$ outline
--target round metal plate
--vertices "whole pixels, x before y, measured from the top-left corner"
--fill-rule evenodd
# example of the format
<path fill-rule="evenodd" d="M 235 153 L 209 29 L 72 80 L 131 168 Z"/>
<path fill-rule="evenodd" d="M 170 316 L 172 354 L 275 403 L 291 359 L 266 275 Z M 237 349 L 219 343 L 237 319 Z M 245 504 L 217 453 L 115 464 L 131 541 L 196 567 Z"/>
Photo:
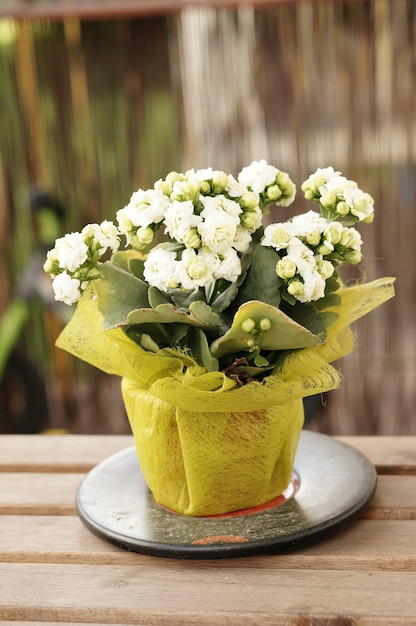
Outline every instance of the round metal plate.
<path fill-rule="evenodd" d="M 118 546 L 133 551 L 157 556 L 183 558 L 226 558 L 281 551 L 293 548 L 320 537 L 356 517 L 368 503 L 375 491 L 377 480 L 375 469 L 365 456 L 351 446 L 325 435 L 303 430 L 297 452 L 291 484 L 284 496 L 266 506 L 226 516 L 210 517 L 189 517 L 166 510 L 154 501 L 141 472 L 133 447 L 117 453 L 96 466 L 83 480 L 76 497 L 77 511 L 82 521 L 92 532 Z"/>

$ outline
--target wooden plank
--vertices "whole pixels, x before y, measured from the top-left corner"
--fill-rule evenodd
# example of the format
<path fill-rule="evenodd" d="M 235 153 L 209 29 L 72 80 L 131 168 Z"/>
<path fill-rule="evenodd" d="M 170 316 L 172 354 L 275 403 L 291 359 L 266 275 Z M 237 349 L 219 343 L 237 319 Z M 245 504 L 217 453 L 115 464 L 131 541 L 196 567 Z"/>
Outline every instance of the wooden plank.
<path fill-rule="evenodd" d="M 149 624 L 239 624 L 275 624 L 324 623 L 334 623 L 343 616 L 347 623 L 376 624 L 416 624 L 416 573 L 408 572 L 328 571 L 287 570 L 235 567 L 235 560 L 219 570 L 216 563 L 203 565 L 199 562 L 178 562 L 167 570 L 150 559 L 147 565 L 111 566 L 28 564 L 0 564 L 0 614 L 3 619 L 48 621 L 113 622 Z"/>
<path fill-rule="evenodd" d="M 2 435 L 0 439 L 0 471 L 25 472 L 29 471 L 44 472 L 86 472 L 98 463 L 115 453 L 133 445 L 133 437 L 129 435 L 58 435 L 54 436 L 42 435 Z M 339 439 L 361 451 L 377 468 L 380 473 L 403 473 L 416 474 L 416 437 L 380 437 L 339 437 Z"/>
<path fill-rule="evenodd" d="M 84 477 L 84 474 L 40 473 L 0 473 L 0 514 L 72 515 L 75 511 L 74 504 L 76 492 Z M 364 515 L 369 518 L 378 519 L 416 519 L 416 476 L 379 476 L 376 493 Z"/>
<path fill-rule="evenodd" d="M 378 484 L 376 492 L 368 508 L 364 513 L 365 517 L 373 519 L 396 519 L 407 520 L 416 519 L 416 476 L 382 476 L 378 477 Z"/>
<path fill-rule="evenodd" d="M 87 472 L 98 463 L 119 451 L 134 445 L 133 437 L 128 435 L 111 436 L 107 435 L 9 435 L 0 437 L 0 472 Z"/>
<path fill-rule="evenodd" d="M 364 520 L 355 521 L 311 545 L 282 554 L 236 559 L 233 567 L 285 569 L 367 570 L 416 571 L 416 521 L 378 520 Z M 21 563 L 56 563 L 110 565 L 149 564 L 152 560 L 166 568 L 175 566 L 175 559 L 158 559 L 125 551 L 97 537 L 84 527 L 78 517 L 28 516 L 0 516 L 0 562 Z M 229 559 L 218 559 L 217 568 L 229 567 Z"/>
<path fill-rule="evenodd" d="M 376 466 L 378 474 L 416 474 L 416 436 L 403 437 L 396 436 L 371 436 L 369 437 L 338 437 L 338 439 L 361 451 Z"/>
<path fill-rule="evenodd" d="M 26 474 L 22 473 L 14 474 L 2 473 L 0 477 L 0 514 L 7 515 L 70 515 L 75 514 L 75 494 L 84 476 L 80 474 Z"/>

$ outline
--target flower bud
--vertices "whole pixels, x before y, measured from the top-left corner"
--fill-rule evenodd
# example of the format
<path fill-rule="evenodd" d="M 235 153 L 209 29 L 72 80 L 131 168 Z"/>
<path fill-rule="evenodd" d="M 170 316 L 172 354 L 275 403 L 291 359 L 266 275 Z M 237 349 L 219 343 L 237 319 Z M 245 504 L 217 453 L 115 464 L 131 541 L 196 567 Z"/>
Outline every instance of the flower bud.
<path fill-rule="evenodd" d="M 171 201 L 177 200 L 180 201 L 187 201 L 189 200 L 196 204 L 199 198 L 199 192 L 200 186 L 197 181 L 189 180 L 191 181 L 176 181 L 173 186 L 173 191 L 170 197 Z"/>
<path fill-rule="evenodd" d="M 330 247 L 330 246 L 323 243 L 316 248 L 316 252 L 319 254 L 324 256 L 332 253 L 333 251 L 333 247 Z"/>
<path fill-rule="evenodd" d="M 160 191 L 165 195 L 169 197 L 172 192 L 172 184 L 166 180 L 161 179 L 154 184 L 154 189 Z"/>
<path fill-rule="evenodd" d="M 255 328 L 255 321 L 251 318 L 246 318 L 243 322 L 241 326 L 243 332 L 248 333 L 252 333 Z"/>
<path fill-rule="evenodd" d="M 259 207 L 259 197 L 257 193 L 248 191 L 242 195 L 239 199 L 239 204 L 243 210 L 253 210 Z"/>
<path fill-rule="evenodd" d="M 306 200 L 310 200 L 314 199 L 315 195 L 312 190 L 308 189 L 304 191 L 304 196 Z"/>
<path fill-rule="evenodd" d="M 326 260 L 320 260 L 318 261 L 317 262 L 317 270 L 324 280 L 326 280 L 331 277 L 334 273 L 335 269 L 333 265 L 330 261 Z"/>
<path fill-rule="evenodd" d="M 331 191 L 327 191 L 320 197 L 320 202 L 323 207 L 328 209 L 332 208 L 335 204 L 337 199 L 337 196 L 335 192 Z"/>
<path fill-rule="evenodd" d="M 321 239 L 321 235 L 320 231 L 317 230 L 306 234 L 306 241 L 309 245 L 314 247 L 318 245 L 319 245 Z"/>
<path fill-rule="evenodd" d="M 270 319 L 266 318 L 262 318 L 259 323 L 260 329 L 262 332 L 266 332 L 270 330 L 272 325 Z"/>
<path fill-rule="evenodd" d="M 294 277 L 296 273 L 297 269 L 296 263 L 289 259 L 282 259 L 277 262 L 276 267 L 276 273 L 280 278 L 285 279 L 289 279 Z"/>
<path fill-rule="evenodd" d="M 260 209 L 254 210 L 247 210 L 243 212 L 240 216 L 240 222 L 242 226 L 251 232 L 253 232 L 258 229 L 261 224 L 261 213 Z"/>
<path fill-rule="evenodd" d="M 340 222 L 331 222 L 325 229 L 323 234 L 325 239 L 334 245 L 340 242 L 342 234 L 344 228 Z"/>
<path fill-rule="evenodd" d="M 283 228 L 276 228 L 273 232 L 272 237 L 271 239 L 273 244 L 279 247 L 286 247 L 286 244 L 288 244 L 291 238 L 291 237 L 290 233 Z"/>
<path fill-rule="evenodd" d="M 151 243 L 153 243 L 152 242 L 154 238 L 154 231 L 149 227 L 142 227 L 137 230 L 136 236 L 137 240 L 141 246 L 145 247 Z"/>
<path fill-rule="evenodd" d="M 200 193 L 203 195 L 210 195 L 211 193 L 211 185 L 209 181 L 202 181 L 200 184 Z"/>
<path fill-rule="evenodd" d="M 176 289 L 179 287 L 179 283 L 172 277 L 169 277 L 165 282 L 167 289 Z"/>
<path fill-rule="evenodd" d="M 360 251 L 354 250 L 350 249 L 352 250 L 347 250 L 343 255 L 343 257 L 344 261 L 348 263 L 353 265 L 357 264 L 361 261 L 362 257 L 362 255 Z"/>
<path fill-rule="evenodd" d="M 289 187 L 293 184 L 289 176 L 286 172 L 280 171 L 279 171 L 276 177 L 276 184 L 282 189 Z"/>
<path fill-rule="evenodd" d="M 201 245 L 201 239 L 196 228 L 192 228 L 182 237 L 182 241 L 184 245 L 188 248 L 198 249 Z"/>
<path fill-rule="evenodd" d="M 224 191 L 228 184 L 228 177 L 226 173 L 221 171 L 217 171 L 214 175 L 212 179 L 212 189 L 215 194 L 220 194 Z"/>
<path fill-rule="evenodd" d="M 182 181 L 186 178 L 183 174 L 173 171 L 166 176 L 165 181 L 173 186 L 175 182 Z"/>
<path fill-rule="evenodd" d="M 272 202 L 276 202 L 282 195 L 282 191 L 278 185 L 273 185 L 269 187 L 268 187 L 266 191 L 266 195 L 268 199 Z"/>
<path fill-rule="evenodd" d="M 303 295 L 304 291 L 304 285 L 299 279 L 295 278 L 289 282 L 287 286 L 287 290 L 289 294 L 295 297 Z"/>
<path fill-rule="evenodd" d="M 349 207 L 346 202 L 342 201 L 341 201 L 337 203 L 336 208 L 336 213 L 337 213 L 342 216 L 347 216 L 350 210 Z"/>

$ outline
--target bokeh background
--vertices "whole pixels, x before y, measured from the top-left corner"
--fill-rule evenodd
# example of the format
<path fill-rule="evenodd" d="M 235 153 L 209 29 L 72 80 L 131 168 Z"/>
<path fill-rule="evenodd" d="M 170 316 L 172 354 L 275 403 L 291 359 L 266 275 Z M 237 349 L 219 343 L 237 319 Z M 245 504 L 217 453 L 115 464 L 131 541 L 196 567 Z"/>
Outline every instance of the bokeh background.
<path fill-rule="evenodd" d="M 416 362 L 415 281 L 416 189 L 416 7 L 414 0 L 296 1 L 209 5 L 200 0 L 194 8 L 189 2 L 86 2 L 1 0 L 0 5 L 0 316 L 4 321 L 19 296 L 19 283 L 37 247 L 30 202 L 34 186 L 53 195 L 64 209 L 62 233 L 80 229 L 85 223 L 114 218 L 115 211 L 125 205 L 134 189 L 149 187 L 169 171 L 211 166 L 236 174 L 244 165 L 262 157 L 288 173 L 298 185 L 318 167 L 333 166 L 375 197 L 375 224 L 362 226 L 364 260 L 361 266 L 343 277 L 348 280 L 396 275 L 396 297 L 356 324 L 356 350 L 337 364 L 344 377 L 343 386 L 317 402 L 308 427 L 332 434 L 416 434 Z M 117 378 L 110 377 L 56 349 L 53 344 L 65 319 L 41 297 L 33 298 L 13 341 L 11 355 L 0 378 L 0 431 L 27 432 L 55 428 L 91 433 L 129 433 Z M 271 217 L 275 222 L 307 209 L 299 193 L 294 207 L 276 210 Z M 23 363 L 29 368 L 30 390 L 22 379 Z M 36 391 L 44 387 L 44 400 Z"/>

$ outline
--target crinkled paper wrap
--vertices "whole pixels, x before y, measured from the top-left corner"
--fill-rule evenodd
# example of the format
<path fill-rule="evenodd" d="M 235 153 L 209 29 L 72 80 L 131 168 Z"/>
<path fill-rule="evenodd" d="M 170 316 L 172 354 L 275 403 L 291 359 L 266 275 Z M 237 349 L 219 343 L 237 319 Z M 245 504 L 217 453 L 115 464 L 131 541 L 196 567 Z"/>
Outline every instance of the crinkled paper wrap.
<path fill-rule="evenodd" d="M 276 370 L 262 382 L 254 382 L 240 387 L 221 372 L 209 372 L 196 364 L 185 367 L 183 359 L 144 351 L 119 329 L 104 331 L 93 286 L 85 292 L 72 319 L 59 336 L 57 345 L 103 371 L 122 377 L 122 391 L 127 413 L 134 436 L 140 465 L 149 487 L 157 501 L 169 508 L 186 515 L 213 515 L 260 505 L 280 494 L 289 484 L 296 449 L 303 422 L 303 397 L 330 391 L 339 385 L 340 375 L 330 363 L 350 352 L 354 341 L 350 324 L 392 297 L 394 278 L 384 278 L 373 282 L 340 289 L 341 304 L 333 309 L 338 315 L 336 322 L 329 328 L 327 340 L 322 344 L 295 352 L 286 359 L 282 367 Z"/>

